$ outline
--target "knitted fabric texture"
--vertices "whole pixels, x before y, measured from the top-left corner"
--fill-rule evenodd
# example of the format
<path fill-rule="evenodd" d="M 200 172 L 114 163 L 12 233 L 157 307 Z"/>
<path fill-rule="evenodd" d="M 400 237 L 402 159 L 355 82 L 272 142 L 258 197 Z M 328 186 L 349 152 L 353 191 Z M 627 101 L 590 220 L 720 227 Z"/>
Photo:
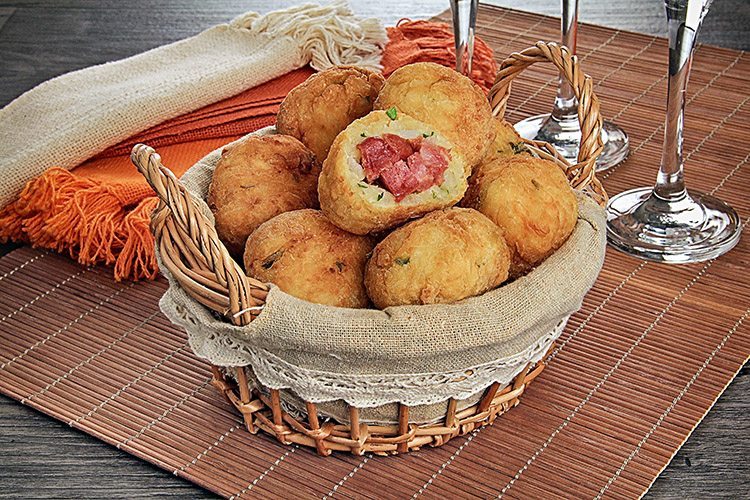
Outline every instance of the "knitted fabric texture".
<path fill-rule="evenodd" d="M 387 28 L 388 36 L 388 45 L 381 61 L 384 75 L 388 76 L 396 69 L 404 65 L 419 62 L 432 62 L 455 68 L 455 52 L 453 30 L 449 24 L 426 21 L 419 21 L 401 20 L 396 27 Z M 475 38 L 471 77 L 487 93 L 493 84 L 497 73 L 498 67 L 493 56 L 493 51 L 479 36 Z"/>

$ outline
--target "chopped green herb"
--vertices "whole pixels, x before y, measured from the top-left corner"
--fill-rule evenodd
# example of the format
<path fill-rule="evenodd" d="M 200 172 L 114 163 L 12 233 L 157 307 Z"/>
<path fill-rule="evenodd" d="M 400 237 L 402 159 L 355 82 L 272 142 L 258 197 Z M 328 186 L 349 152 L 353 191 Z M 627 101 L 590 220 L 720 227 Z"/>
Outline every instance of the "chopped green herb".
<path fill-rule="evenodd" d="M 422 134 L 424 138 L 432 137 L 433 136 L 435 132 L 433 131 L 432 130 L 429 134 L 425 133 Z"/>
<path fill-rule="evenodd" d="M 336 261 L 335 264 L 339 272 L 342 272 L 345 266 L 345 264 L 344 263 L 340 261 Z"/>
<path fill-rule="evenodd" d="M 390 107 L 386 112 L 387 116 L 392 120 L 396 120 L 397 118 L 397 109 L 394 107 Z"/>
<path fill-rule="evenodd" d="M 359 135 L 364 138 L 365 137 L 367 137 L 367 134 L 364 132 L 363 132 Z"/>
<path fill-rule="evenodd" d="M 384 197 L 384 193 L 382 192 L 380 192 L 377 198 L 377 201 L 379 201 Z"/>
<path fill-rule="evenodd" d="M 432 198 L 435 199 L 437 198 L 437 193 L 434 191 L 432 191 Z"/>
<path fill-rule="evenodd" d="M 402 266 L 403 266 L 407 265 L 410 261 L 410 257 L 408 256 L 404 257 L 400 257 L 396 258 L 394 262 L 399 265 Z"/>
<path fill-rule="evenodd" d="M 358 187 L 365 189 L 369 186 L 368 185 L 361 182 L 357 183 Z"/>
<path fill-rule="evenodd" d="M 275 263 L 284 253 L 284 249 L 280 249 L 265 258 L 261 264 L 262 267 L 267 270 L 271 268 Z"/>
<path fill-rule="evenodd" d="M 525 144 L 521 143 L 511 143 L 510 146 L 514 154 L 519 154 L 527 151 Z"/>

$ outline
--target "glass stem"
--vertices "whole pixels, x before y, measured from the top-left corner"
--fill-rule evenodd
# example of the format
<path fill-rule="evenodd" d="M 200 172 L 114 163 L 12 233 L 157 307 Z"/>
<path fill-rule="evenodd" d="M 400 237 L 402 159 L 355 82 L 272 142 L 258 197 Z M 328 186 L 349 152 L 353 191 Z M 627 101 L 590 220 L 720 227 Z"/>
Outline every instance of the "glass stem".
<path fill-rule="evenodd" d="M 667 106 L 662 157 L 659 171 L 653 194 L 664 201 L 676 201 L 687 196 L 683 173 L 683 125 L 686 88 L 688 81 L 693 51 L 698 25 L 690 27 L 686 22 L 687 9 L 681 7 L 678 2 L 667 2 L 666 6 L 669 32 L 669 65 Z"/>
<path fill-rule="evenodd" d="M 561 5 L 562 9 L 561 26 L 562 37 L 561 42 L 574 54 L 576 53 L 577 35 L 578 0 L 562 0 Z M 571 85 L 565 78 L 561 76 L 555 101 L 552 113 L 553 117 L 559 120 L 577 118 L 577 111 L 578 103 Z"/>
<path fill-rule="evenodd" d="M 453 25 L 456 56 L 456 71 L 468 76 L 471 74 L 477 10 L 478 6 L 478 0 L 451 0 L 451 8 Z"/>

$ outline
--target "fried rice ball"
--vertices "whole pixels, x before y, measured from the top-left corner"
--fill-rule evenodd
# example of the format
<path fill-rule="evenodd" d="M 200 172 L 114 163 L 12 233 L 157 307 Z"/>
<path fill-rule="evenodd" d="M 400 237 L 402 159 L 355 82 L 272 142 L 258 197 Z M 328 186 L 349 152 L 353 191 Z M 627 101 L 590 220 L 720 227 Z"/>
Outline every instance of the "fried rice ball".
<path fill-rule="evenodd" d="M 370 298 L 378 308 L 410 304 L 452 303 L 468 297 L 481 294 L 498 286 L 508 278 L 510 255 L 501 231 L 491 220 L 475 210 L 455 207 L 430 213 L 421 219 L 409 223 L 392 232 L 376 246 L 366 268 L 365 283 Z"/>
<path fill-rule="evenodd" d="M 481 88 L 465 76 L 449 68 L 433 63 L 426 63 L 407 64 L 393 72 L 388 78 L 375 103 L 375 109 L 387 110 L 392 107 L 432 126 L 460 148 L 468 167 L 467 173 L 484 156 L 494 137 L 495 130 L 491 125 L 493 118 L 489 103 Z"/>
<path fill-rule="evenodd" d="M 281 213 L 302 208 L 317 208 L 317 179 L 320 172 L 320 166 L 311 151 L 295 138 L 282 135 L 250 136 L 225 147 L 215 169 L 209 189 L 207 202 L 215 218 L 215 225 L 218 235 L 232 255 L 241 256 L 248 236 L 264 222 Z"/>
<path fill-rule="evenodd" d="M 478 210 L 488 217 L 502 229 L 511 253 L 510 275 L 514 278 L 524 274 L 544 260 L 564 243 L 573 230 L 577 220 L 578 211 L 576 197 L 561 169 L 551 161 L 524 155 L 516 155 L 499 159 L 483 164 L 470 181 L 470 187 L 461 205 Z"/>
<path fill-rule="evenodd" d="M 342 66 L 329 69 L 313 75 L 290 92 L 281 104 L 276 125 L 278 132 L 295 137 L 311 149 L 321 163 L 325 160 L 331 145 L 337 135 L 352 121 L 365 115 L 373 109 L 373 104 L 384 83 L 384 79 L 381 75 L 362 68 Z"/>
<path fill-rule="evenodd" d="M 431 211 L 458 204 L 466 189 L 465 163 L 461 154 L 455 151 L 455 146 L 431 126 L 398 112 L 374 111 L 368 115 L 353 122 L 337 137 L 325 162 L 319 179 L 318 190 L 321 209 L 331 222 L 344 230 L 357 234 L 374 233 L 393 227 L 411 218 L 415 218 Z M 422 173 L 425 184 L 417 187 L 416 191 L 402 197 L 388 189 L 388 183 L 377 180 L 367 181 L 373 170 L 365 167 L 361 146 L 374 139 L 393 138 L 393 136 L 420 144 L 417 156 L 421 155 L 424 148 L 438 148 L 443 156 L 444 171 L 436 175 L 430 172 L 437 162 L 427 160 Z M 413 173 L 402 160 L 399 167 L 408 170 L 403 176 L 395 175 L 395 182 L 391 183 L 391 189 L 404 188 L 404 177 Z M 382 172 L 399 170 L 395 163 Z M 376 149 L 374 158 L 385 154 L 382 150 Z M 414 163 L 409 157 L 408 162 Z"/>
<path fill-rule="evenodd" d="M 273 283 L 288 294 L 310 302 L 350 308 L 365 308 L 369 303 L 363 283 L 363 274 L 368 255 L 375 243 L 370 237 L 352 235 L 334 226 L 318 210 L 304 209 L 283 213 L 264 223 L 248 238 L 244 255 L 244 265 L 248 275 L 261 281 Z"/>

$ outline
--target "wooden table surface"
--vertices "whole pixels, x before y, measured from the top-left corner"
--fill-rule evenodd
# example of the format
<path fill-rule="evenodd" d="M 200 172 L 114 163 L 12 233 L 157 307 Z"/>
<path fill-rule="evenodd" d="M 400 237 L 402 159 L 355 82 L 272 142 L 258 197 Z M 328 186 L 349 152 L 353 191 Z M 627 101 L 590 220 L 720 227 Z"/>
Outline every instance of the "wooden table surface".
<path fill-rule="evenodd" d="M 262 12 L 298 3 L 302 0 L 267 1 L 192 0 L 120 2 L 116 1 L 46 0 L 0 2 L 0 107 L 38 83 L 65 72 L 124 57 L 186 37 L 250 9 Z M 0 498 L 133 498 L 152 496 L 211 498 L 212 494 L 0 395 Z M 654 485 L 648 498 L 750 498 L 750 438 L 750 371 L 745 367 Z M 580 17 L 581 21 L 651 34 L 664 34 L 663 2 L 652 0 L 615 3 L 604 0 L 582 1 Z M 750 2 L 746 0 L 722 0 L 714 3 L 699 38 L 701 42 L 744 50 L 750 47 Z M 403 17 L 427 18 L 447 8 L 447 1 L 351 0 L 357 14 L 380 16 L 387 25 Z M 549 0 L 508 0 L 490 3 L 557 16 L 560 4 Z M 0 246 L 0 253 L 9 250 L 10 246 Z"/>

